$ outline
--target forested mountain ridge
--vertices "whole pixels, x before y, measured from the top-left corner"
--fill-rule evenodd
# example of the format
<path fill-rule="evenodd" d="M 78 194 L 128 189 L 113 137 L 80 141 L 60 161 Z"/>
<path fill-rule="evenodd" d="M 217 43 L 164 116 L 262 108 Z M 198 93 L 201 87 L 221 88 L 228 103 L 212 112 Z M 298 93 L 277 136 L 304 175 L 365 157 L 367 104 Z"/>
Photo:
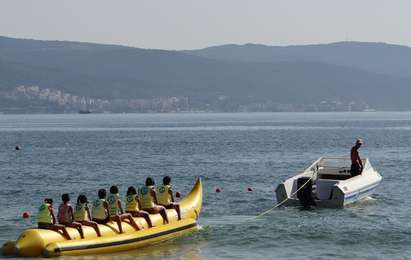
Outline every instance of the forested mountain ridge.
<path fill-rule="evenodd" d="M 205 110 L 210 111 L 298 111 L 361 110 L 369 108 L 392 110 L 411 109 L 411 80 L 403 72 L 395 73 L 360 67 L 373 60 L 363 61 L 355 65 L 324 60 L 324 54 L 318 54 L 322 48 L 330 48 L 322 45 L 315 46 L 316 52 L 311 53 L 310 59 L 303 51 L 293 52 L 292 58 L 273 58 L 264 52 L 258 56 L 249 54 L 247 50 L 236 49 L 232 56 L 226 46 L 194 51 L 175 51 L 142 49 L 122 46 L 60 41 L 40 41 L 0 37 L 0 111 L 9 111 L 26 112 L 73 112 L 82 107 L 90 107 L 95 111 L 118 112 L 164 112 Z M 245 56 L 235 59 L 239 50 Z M 405 60 L 399 63 L 406 72 Z M 338 43 L 332 50 L 338 52 Z M 218 55 L 214 52 L 218 49 Z"/>

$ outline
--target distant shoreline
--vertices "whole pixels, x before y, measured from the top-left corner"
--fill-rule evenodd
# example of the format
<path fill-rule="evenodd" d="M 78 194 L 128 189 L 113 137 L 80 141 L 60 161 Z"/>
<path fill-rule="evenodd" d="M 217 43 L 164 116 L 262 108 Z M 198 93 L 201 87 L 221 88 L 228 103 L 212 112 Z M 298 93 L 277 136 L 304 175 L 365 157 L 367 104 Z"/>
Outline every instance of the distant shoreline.
<path fill-rule="evenodd" d="M 213 111 L 183 112 L 147 112 L 142 113 L 134 112 L 130 113 L 126 112 L 122 113 L 8 113 L 0 112 L 0 116 L 19 115 L 77 115 L 81 117 L 87 116 L 98 115 L 152 115 L 156 114 L 167 115 L 172 115 L 195 114 L 289 114 L 327 114 L 331 113 L 340 114 L 354 114 L 371 113 L 369 114 L 378 113 L 407 113 L 411 112 L 411 110 L 381 110 L 377 111 L 274 111 L 270 112 L 266 111 L 256 112 L 257 111 L 249 112 L 217 112 Z"/>

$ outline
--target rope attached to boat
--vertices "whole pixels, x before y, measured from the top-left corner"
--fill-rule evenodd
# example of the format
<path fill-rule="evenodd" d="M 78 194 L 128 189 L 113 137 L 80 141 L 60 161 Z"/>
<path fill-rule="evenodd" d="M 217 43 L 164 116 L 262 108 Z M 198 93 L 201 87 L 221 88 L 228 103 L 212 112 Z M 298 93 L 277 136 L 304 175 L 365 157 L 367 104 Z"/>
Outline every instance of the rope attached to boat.
<path fill-rule="evenodd" d="M 309 179 L 300 187 L 297 190 L 284 200 L 277 204 L 273 207 L 265 211 L 254 217 L 254 219 L 257 218 L 261 217 L 267 214 L 277 208 L 283 204 L 291 198 L 296 194 L 310 182 L 313 178 L 315 174 L 315 172 L 313 172 L 313 173 Z"/>

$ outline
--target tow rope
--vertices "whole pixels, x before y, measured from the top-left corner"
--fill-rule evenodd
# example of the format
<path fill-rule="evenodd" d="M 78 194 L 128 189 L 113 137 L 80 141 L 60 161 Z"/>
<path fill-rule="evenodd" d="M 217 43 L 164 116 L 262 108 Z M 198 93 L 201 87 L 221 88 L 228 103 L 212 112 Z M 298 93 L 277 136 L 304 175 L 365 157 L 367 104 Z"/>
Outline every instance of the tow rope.
<path fill-rule="evenodd" d="M 267 214 L 277 208 L 283 204 L 291 198 L 303 188 L 312 180 L 316 172 L 314 171 L 310 178 L 301 186 L 293 193 L 288 197 L 279 203 L 277 204 L 273 207 L 261 213 L 254 217 L 252 218 L 255 219 L 261 217 Z"/>

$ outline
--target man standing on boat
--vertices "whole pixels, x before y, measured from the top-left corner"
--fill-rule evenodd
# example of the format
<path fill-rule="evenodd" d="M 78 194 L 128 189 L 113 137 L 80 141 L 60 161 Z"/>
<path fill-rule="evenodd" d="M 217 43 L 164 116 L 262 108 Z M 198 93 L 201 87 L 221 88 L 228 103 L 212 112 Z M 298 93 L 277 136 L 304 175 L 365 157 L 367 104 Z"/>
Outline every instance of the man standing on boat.
<path fill-rule="evenodd" d="M 351 152 L 351 176 L 354 177 L 361 174 L 361 173 L 363 169 L 363 165 L 358 151 L 363 143 L 364 142 L 360 139 L 357 139 L 357 140 L 354 146 L 352 147 Z"/>

